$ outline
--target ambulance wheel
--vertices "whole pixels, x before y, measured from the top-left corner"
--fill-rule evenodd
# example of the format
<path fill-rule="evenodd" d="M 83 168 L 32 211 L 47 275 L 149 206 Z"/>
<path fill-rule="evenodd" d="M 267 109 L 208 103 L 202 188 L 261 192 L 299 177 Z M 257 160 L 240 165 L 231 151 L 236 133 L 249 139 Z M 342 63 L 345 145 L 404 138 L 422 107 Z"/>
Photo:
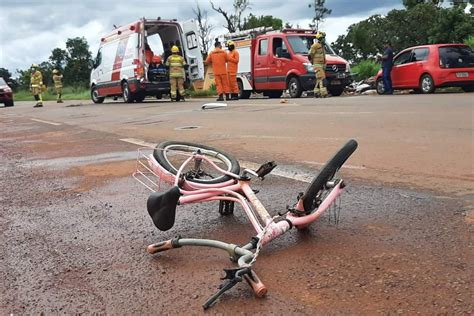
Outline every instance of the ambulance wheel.
<path fill-rule="evenodd" d="M 161 100 L 162 98 L 162 94 L 160 93 L 156 95 L 156 99 Z"/>
<path fill-rule="evenodd" d="M 288 87 L 289 93 L 291 98 L 299 98 L 301 95 L 303 90 L 302 89 L 299 79 L 296 77 L 291 77 L 289 81 L 288 82 Z"/>
<path fill-rule="evenodd" d="M 132 103 L 134 101 L 134 97 L 132 92 L 130 90 L 127 82 L 124 82 L 122 86 L 122 94 L 124 102 L 128 103 Z"/>
<path fill-rule="evenodd" d="M 99 96 L 98 90 L 96 86 L 93 86 L 91 89 L 91 98 L 94 103 L 99 104 L 104 102 L 105 98 Z"/>
<path fill-rule="evenodd" d="M 251 95 L 251 92 L 249 91 L 244 90 L 242 81 L 240 80 L 238 80 L 238 86 L 239 90 L 238 97 L 240 99 L 249 99 Z"/>

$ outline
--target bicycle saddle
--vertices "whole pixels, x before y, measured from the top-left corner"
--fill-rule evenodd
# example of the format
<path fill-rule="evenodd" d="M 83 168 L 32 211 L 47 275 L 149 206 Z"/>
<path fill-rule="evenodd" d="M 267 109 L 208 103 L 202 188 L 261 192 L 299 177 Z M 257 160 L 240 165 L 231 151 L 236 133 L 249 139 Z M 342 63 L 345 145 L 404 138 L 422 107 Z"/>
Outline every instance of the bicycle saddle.
<path fill-rule="evenodd" d="M 166 192 L 160 192 L 162 193 L 155 192 L 150 195 L 147 201 L 147 208 L 148 212 L 152 219 L 155 226 L 162 231 L 166 231 L 173 227 L 175 221 L 176 209 L 180 195 L 179 187 L 175 186 Z"/>

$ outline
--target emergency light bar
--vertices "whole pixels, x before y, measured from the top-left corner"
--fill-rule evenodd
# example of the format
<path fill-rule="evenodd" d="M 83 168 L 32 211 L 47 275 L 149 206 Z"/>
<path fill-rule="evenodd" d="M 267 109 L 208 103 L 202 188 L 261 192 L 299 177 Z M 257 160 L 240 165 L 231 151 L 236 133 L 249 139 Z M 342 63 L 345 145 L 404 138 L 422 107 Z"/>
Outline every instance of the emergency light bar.
<path fill-rule="evenodd" d="M 284 29 L 280 32 L 284 33 L 288 33 L 303 34 L 314 34 L 317 32 L 311 29 Z"/>

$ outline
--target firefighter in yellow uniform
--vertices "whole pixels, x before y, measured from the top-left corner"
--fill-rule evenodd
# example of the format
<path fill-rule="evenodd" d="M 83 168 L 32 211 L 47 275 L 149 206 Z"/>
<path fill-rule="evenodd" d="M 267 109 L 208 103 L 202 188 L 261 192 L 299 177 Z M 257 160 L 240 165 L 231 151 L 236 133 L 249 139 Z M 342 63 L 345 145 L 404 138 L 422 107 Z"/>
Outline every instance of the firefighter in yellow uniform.
<path fill-rule="evenodd" d="M 62 98 L 62 80 L 63 76 L 60 74 L 59 70 L 55 69 L 53 71 L 53 78 L 55 89 L 57 96 L 57 103 L 63 103 Z"/>
<path fill-rule="evenodd" d="M 326 78 L 325 73 L 326 63 L 326 59 L 324 46 L 325 34 L 324 32 L 317 32 L 316 36 L 316 41 L 311 47 L 309 53 L 309 57 L 314 69 L 316 78 L 316 82 L 314 90 L 314 97 L 320 97 L 324 98 L 328 96 L 328 92 L 326 86 Z"/>
<path fill-rule="evenodd" d="M 33 107 L 43 107 L 42 96 L 43 82 L 42 75 L 38 68 L 39 68 L 38 65 L 34 64 L 31 67 L 30 87 L 30 91 L 31 91 L 34 97 L 37 102 L 35 106 Z"/>
<path fill-rule="evenodd" d="M 171 100 L 175 99 L 176 101 L 185 100 L 184 98 L 185 92 L 184 87 L 185 73 L 184 69 L 185 69 L 187 65 L 183 57 L 179 53 L 179 49 L 176 45 L 171 48 L 172 55 L 168 57 L 165 64 L 169 69 L 170 84 L 170 88 Z M 177 91 L 179 94 L 178 96 Z"/>

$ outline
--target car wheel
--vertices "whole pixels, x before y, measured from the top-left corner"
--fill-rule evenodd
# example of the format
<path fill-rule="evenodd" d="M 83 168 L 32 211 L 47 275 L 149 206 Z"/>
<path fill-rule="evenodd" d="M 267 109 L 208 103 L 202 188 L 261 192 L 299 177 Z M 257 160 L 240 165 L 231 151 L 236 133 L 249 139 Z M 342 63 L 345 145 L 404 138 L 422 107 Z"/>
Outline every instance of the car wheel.
<path fill-rule="evenodd" d="M 130 90 L 127 82 L 124 82 L 122 86 L 122 94 L 124 102 L 128 103 L 132 103 L 134 101 L 134 97 L 132 92 Z"/>
<path fill-rule="evenodd" d="M 12 100 L 7 100 L 7 102 L 6 100 L 4 104 L 5 106 L 6 107 L 13 107 L 14 105 L 14 101 Z"/>
<path fill-rule="evenodd" d="M 103 103 L 105 98 L 99 96 L 98 90 L 96 86 L 93 86 L 91 89 L 91 98 L 94 103 L 98 104 Z"/>
<path fill-rule="evenodd" d="M 421 92 L 425 94 L 432 93 L 434 92 L 435 88 L 434 82 L 431 76 L 427 74 L 425 74 L 421 77 L 420 82 L 420 88 Z"/>
<path fill-rule="evenodd" d="M 135 99 L 136 102 L 139 103 L 143 102 L 145 98 L 145 95 L 141 94 L 140 94 L 136 96 Z"/>
<path fill-rule="evenodd" d="M 249 99 L 251 95 L 251 92 L 246 90 L 244 90 L 242 81 L 240 80 L 237 81 L 239 90 L 238 97 L 240 99 Z"/>
<path fill-rule="evenodd" d="M 162 98 L 162 94 L 160 93 L 156 95 L 156 99 L 161 100 Z"/>
<path fill-rule="evenodd" d="M 379 78 L 376 83 L 376 90 L 379 95 L 383 95 L 385 93 L 385 89 L 383 81 L 381 78 Z"/>
<path fill-rule="evenodd" d="M 290 97 L 293 98 L 298 98 L 301 96 L 302 92 L 301 84 L 300 83 L 298 78 L 297 77 L 293 77 L 289 80 L 288 84 L 288 88 Z"/>
<path fill-rule="evenodd" d="M 474 85 L 471 85 L 467 86 L 463 86 L 462 89 L 464 92 L 474 92 Z"/>

